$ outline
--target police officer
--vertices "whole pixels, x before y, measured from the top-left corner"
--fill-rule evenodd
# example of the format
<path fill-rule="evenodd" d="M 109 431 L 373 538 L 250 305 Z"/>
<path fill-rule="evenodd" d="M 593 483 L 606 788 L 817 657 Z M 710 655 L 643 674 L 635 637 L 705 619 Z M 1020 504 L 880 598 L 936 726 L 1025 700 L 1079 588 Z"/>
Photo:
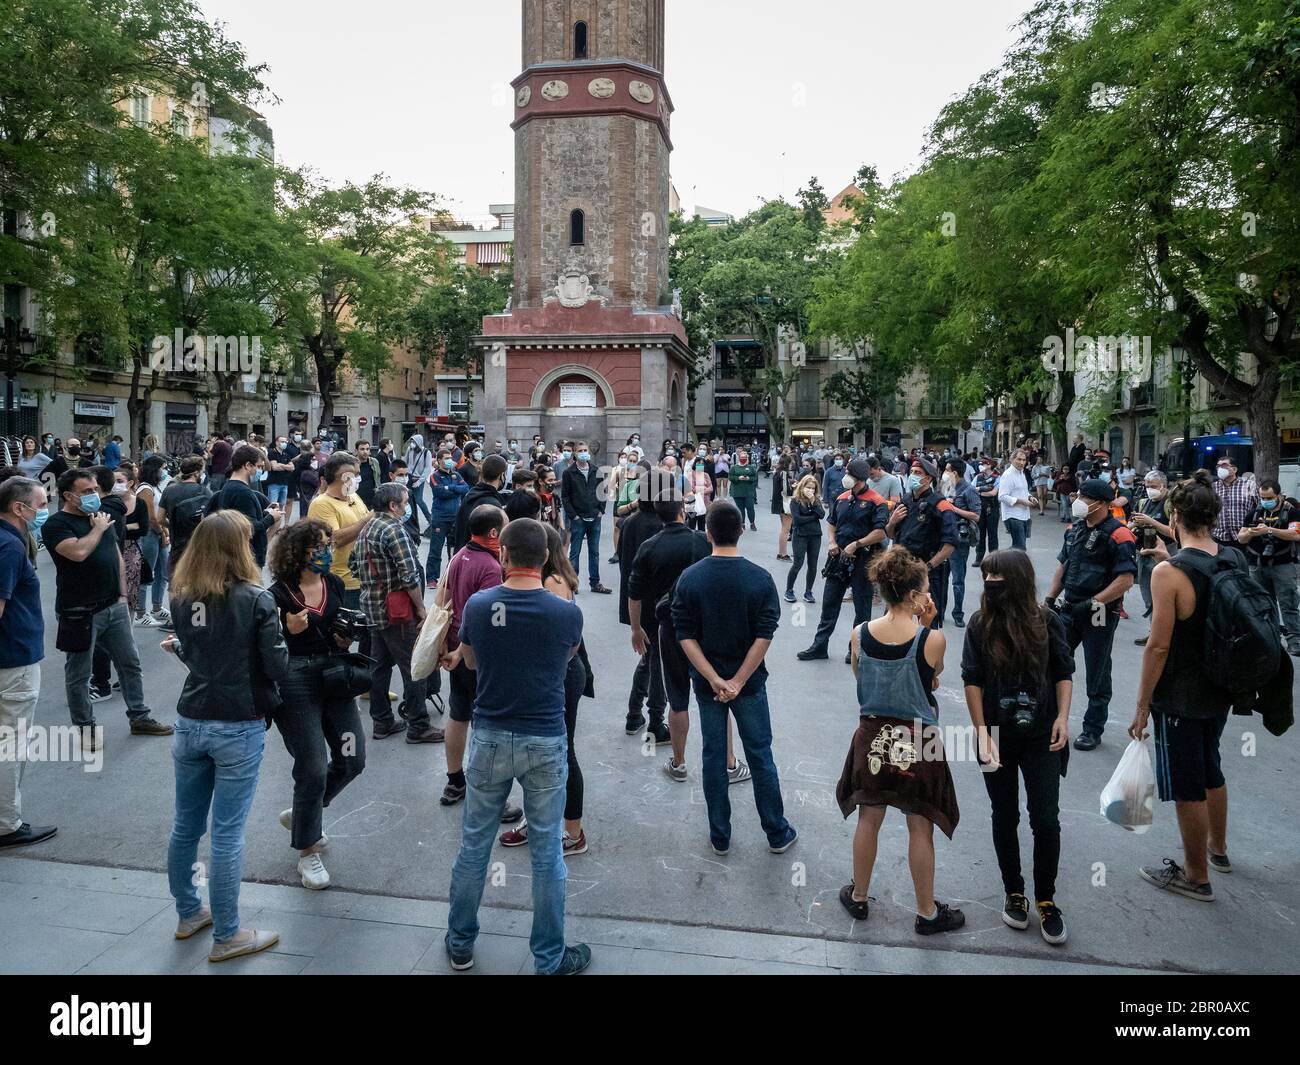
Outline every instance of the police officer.
<path fill-rule="evenodd" d="M 1300 514 L 1282 496 L 1280 485 L 1276 480 L 1266 479 L 1259 482 L 1258 503 L 1247 515 L 1237 538 L 1245 548 L 1253 573 L 1258 581 L 1269 593 L 1280 610 L 1283 635 L 1291 656 L 1300 655 L 1300 611 L 1297 606 L 1295 546 L 1300 537 L 1297 525 L 1300 521 Z"/>
<path fill-rule="evenodd" d="M 1087 682 L 1088 706 L 1080 734 L 1073 745 L 1077 750 L 1090 751 L 1099 746 L 1112 696 L 1111 653 L 1124 595 L 1132 586 L 1137 572 L 1136 539 L 1126 524 L 1110 515 L 1114 494 L 1111 484 L 1096 478 L 1083 482 L 1071 507 L 1075 522 L 1068 528 L 1047 603 L 1065 619 L 1072 651 L 1083 645 Z M 1058 602 L 1064 592 L 1064 604 Z"/>
<path fill-rule="evenodd" d="M 829 640 L 835 629 L 846 590 L 851 589 L 854 606 L 854 628 L 870 619 L 872 587 L 867 575 L 869 555 L 883 543 L 890 512 L 885 499 L 871 487 L 869 479 L 871 468 L 866 459 L 858 458 L 849 462 L 841 483 L 842 490 L 831 506 L 828 521 L 830 540 L 821 619 L 812 646 L 798 653 L 797 658 L 803 661 L 828 658 Z"/>
<path fill-rule="evenodd" d="M 998 551 L 999 541 L 1000 504 L 998 500 L 999 488 L 999 478 L 995 470 L 993 460 L 986 455 L 979 459 L 979 469 L 974 481 L 975 490 L 981 499 L 981 509 L 978 530 L 975 565 L 979 566 L 987 551 Z"/>
<path fill-rule="evenodd" d="M 902 503 L 894 509 L 886 530 L 887 536 L 897 545 L 904 547 L 930 569 L 929 585 L 936 612 L 932 627 L 941 630 L 946 609 L 948 581 L 950 569 L 948 561 L 959 544 L 956 510 L 953 505 L 936 491 L 935 484 L 938 477 L 938 467 L 927 457 L 918 454 L 911 462 L 909 479 Z"/>

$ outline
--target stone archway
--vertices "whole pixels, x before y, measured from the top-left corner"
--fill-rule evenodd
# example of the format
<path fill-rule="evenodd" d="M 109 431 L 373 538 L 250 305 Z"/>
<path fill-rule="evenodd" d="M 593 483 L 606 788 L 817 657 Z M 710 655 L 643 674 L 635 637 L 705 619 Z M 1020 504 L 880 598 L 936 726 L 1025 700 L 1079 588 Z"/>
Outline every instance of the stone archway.
<path fill-rule="evenodd" d="M 547 393 L 558 382 L 569 377 L 581 377 L 594 382 L 603 396 L 606 408 L 612 408 L 616 405 L 614 392 L 611 385 L 601 374 L 587 366 L 579 364 L 566 364 L 555 368 L 546 373 L 538 382 L 533 391 L 530 406 L 537 410 L 543 408 Z"/>

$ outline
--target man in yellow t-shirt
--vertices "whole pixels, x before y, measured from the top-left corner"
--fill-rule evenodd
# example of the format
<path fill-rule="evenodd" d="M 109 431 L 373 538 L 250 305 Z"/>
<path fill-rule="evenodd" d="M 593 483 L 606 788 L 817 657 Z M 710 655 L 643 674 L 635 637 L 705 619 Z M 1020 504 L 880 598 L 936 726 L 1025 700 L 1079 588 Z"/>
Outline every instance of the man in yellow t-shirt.
<path fill-rule="evenodd" d="M 348 609 L 360 610 L 360 582 L 350 574 L 349 563 L 353 547 L 371 514 L 357 493 L 359 486 L 359 462 L 351 454 L 339 451 L 332 454 L 321 471 L 323 490 L 313 498 L 306 515 L 308 519 L 322 522 L 332 530 L 333 559 L 330 572 L 341 580 L 345 589 L 344 604 Z M 360 654 L 369 655 L 369 638 L 364 636 L 358 649 Z"/>

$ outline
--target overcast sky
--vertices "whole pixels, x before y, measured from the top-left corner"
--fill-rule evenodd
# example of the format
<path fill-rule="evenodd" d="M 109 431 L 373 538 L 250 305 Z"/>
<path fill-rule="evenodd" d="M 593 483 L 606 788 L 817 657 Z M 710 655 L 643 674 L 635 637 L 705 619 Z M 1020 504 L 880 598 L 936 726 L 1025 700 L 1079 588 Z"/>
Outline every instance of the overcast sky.
<path fill-rule="evenodd" d="M 998 63 L 1029 0 L 667 0 L 666 81 L 674 103 L 672 177 L 688 211 L 701 204 L 742 215 L 765 199 L 793 193 L 814 174 L 832 195 L 849 183 L 861 163 L 873 163 L 884 178 L 915 168 L 926 129 L 941 106 Z M 439 194 L 459 216 L 485 216 L 487 204 L 514 200 L 511 80 L 520 73 L 520 0 L 197 0 L 210 19 L 223 21 L 254 62 L 269 63 L 268 84 L 282 102 L 265 106 L 281 163 L 312 166 L 330 181 L 363 180 L 374 173 Z"/>

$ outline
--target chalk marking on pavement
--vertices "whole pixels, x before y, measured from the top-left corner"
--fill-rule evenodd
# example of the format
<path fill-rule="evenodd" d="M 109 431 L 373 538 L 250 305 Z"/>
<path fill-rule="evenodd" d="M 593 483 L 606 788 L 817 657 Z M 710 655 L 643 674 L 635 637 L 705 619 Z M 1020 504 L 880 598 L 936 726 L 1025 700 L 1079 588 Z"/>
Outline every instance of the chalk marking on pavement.
<path fill-rule="evenodd" d="M 383 834 L 392 830 L 409 818 L 409 808 L 398 804 L 377 800 L 373 800 L 333 820 L 327 827 L 336 838 L 363 838 Z M 380 821 L 379 826 L 368 831 L 353 832 L 337 830 L 337 826 L 352 818 L 363 815 L 371 807 L 381 807 L 385 809 L 376 812 L 374 818 Z M 394 816 L 393 811 L 401 811 L 398 815 Z M 366 815 L 368 821 L 372 818 Z"/>

